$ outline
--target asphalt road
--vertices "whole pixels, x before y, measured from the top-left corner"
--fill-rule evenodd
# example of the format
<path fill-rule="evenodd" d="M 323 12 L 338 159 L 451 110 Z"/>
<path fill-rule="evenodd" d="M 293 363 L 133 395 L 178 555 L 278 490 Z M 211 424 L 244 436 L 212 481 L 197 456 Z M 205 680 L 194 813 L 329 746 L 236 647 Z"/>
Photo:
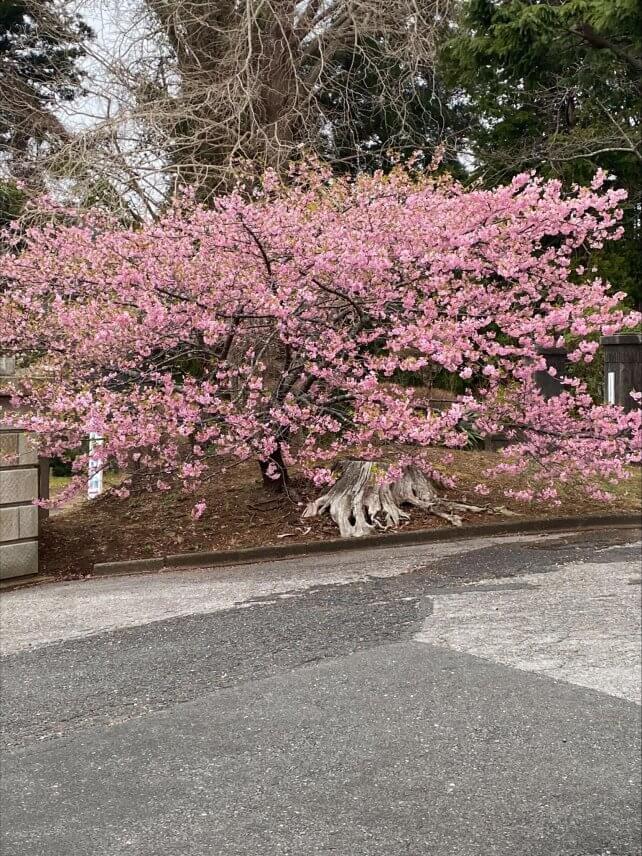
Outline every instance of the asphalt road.
<path fill-rule="evenodd" d="M 228 856 L 321 856 L 640 856 L 640 532 L 623 530 L 570 537 L 481 539 L 473 543 L 373 551 L 263 566 L 80 582 L 7 593 L 2 600 L 2 706 L 4 751 L 0 779 L 1 856 Z"/>

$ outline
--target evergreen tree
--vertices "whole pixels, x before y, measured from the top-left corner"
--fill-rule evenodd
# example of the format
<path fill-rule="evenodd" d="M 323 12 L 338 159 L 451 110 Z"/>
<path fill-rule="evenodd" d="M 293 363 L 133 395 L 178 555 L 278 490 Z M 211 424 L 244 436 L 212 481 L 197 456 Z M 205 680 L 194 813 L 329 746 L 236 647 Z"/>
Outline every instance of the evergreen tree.
<path fill-rule="evenodd" d="M 56 105 L 71 100 L 80 92 L 82 75 L 77 62 L 83 54 L 83 42 L 91 36 L 91 31 L 79 18 L 66 16 L 51 0 L 36 0 L 30 3 L 23 0 L 0 0 L 0 157 L 4 173 L 28 181 L 38 181 L 37 148 L 44 143 L 55 144 L 67 138 L 67 131 L 56 114 Z"/>
<path fill-rule="evenodd" d="M 465 104 L 451 98 L 444 85 L 437 67 L 427 65 L 409 78 L 401 64 L 387 57 L 376 39 L 370 39 L 353 50 L 337 55 L 328 67 L 323 86 L 317 96 L 323 108 L 327 126 L 327 144 L 321 151 L 338 171 L 389 170 L 398 156 L 407 157 L 412 154 L 423 153 L 418 160 L 431 160 L 438 145 L 444 149 L 443 165 L 451 173 L 463 177 L 463 171 L 457 155 L 468 120 Z M 389 88 L 397 93 L 397 97 L 381 98 L 381 78 L 386 80 Z"/>
<path fill-rule="evenodd" d="M 490 186 L 508 180 L 516 172 L 533 168 L 546 175 L 559 177 L 567 182 L 585 183 L 600 166 L 630 193 L 625 213 L 626 239 L 610 249 L 599 262 L 600 270 L 639 304 L 642 298 L 642 251 L 640 213 L 642 201 L 642 138 L 640 114 L 642 87 L 642 4 L 635 0 L 464 0 L 460 24 L 442 51 L 443 70 L 461 102 L 466 104 L 475 120 L 468 135 L 475 174 Z"/>

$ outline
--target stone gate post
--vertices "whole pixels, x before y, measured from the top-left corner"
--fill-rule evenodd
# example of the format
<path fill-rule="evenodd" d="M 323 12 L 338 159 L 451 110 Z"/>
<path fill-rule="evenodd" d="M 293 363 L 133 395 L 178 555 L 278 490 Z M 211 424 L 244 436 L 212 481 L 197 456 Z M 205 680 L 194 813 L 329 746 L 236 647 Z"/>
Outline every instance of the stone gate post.
<path fill-rule="evenodd" d="M 630 392 L 634 390 L 642 393 L 642 333 L 629 333 L 615 335 L 602 338 L 602 345 L 604 353 L 604 397 L 605 403 L 621 405 L 627 412 L 638 406 L 630 396 Z"/>
<path fill-rule="evenodd" d="M 2 395 L 2 388 L 0 383 L 0 580 L 38 574 L 38 545 L 39 517 L 38 508 L 32 504 L 39 495 L 39 463 L 37 451 L 29 435 L 13 426 L 8 408 L 9 394 Z M 0 382 L 15 372 L 15 363 L 11 357 L 0 357 Z"/>

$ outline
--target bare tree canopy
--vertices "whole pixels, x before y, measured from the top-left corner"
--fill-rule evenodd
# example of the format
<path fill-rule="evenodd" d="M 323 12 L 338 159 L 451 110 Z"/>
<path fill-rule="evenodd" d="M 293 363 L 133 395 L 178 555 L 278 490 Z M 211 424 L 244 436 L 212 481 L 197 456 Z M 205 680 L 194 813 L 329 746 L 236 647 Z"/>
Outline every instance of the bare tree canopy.
<path fill-rule="evenodd" d="M 171 48 L 180 84 L 173 95 L 166 79 L 160 82 L 158 94 L 151 87 L 150 107 L 158 103 L 171 125 L 163 130 L 176 137 L 175 156 L 183 171 L 194 173 L 195 184 L 211 183 L 211 172 L 239 158 L 277 167 L 291 158 L 294 150 L 301 145 L 330 150 L 337 135 L 356 132 L 361 109 L 395 112 L 395 125 L 400 135 L 404 133 L 410 103 L 420 90 L 433 84 L 435 33 L 447 10 L 444 0 L 421 3 L 405 0 L 383 3 L 378 0 L 306 0 L 297 3 L 274 0 L 208 3 L 197 0 L 146 0 Z M 375 137 L 360 144 L 377 146 Z"/>
<path fill-rule="evenodd" d="M 196 186 L 202 198 L 227 187 L 239 168 L 250 166 L 259 175 L 268 165 L 280 170 L 303 150 L 317 152 L 348 169 L 376 163 L 388 149 L 432 149 L 452 124 L 434 70 L 439 33 L 448 26 L 451 0 L 268 0 L 132 0 L 109 25 L 109 46 L 93 45 L 89 52 L 93 70 L 92 103 L 102 116 L 80 128 L 57 166 L 95 191 L 96 177 L 155 212 L 178 183 Z"/>

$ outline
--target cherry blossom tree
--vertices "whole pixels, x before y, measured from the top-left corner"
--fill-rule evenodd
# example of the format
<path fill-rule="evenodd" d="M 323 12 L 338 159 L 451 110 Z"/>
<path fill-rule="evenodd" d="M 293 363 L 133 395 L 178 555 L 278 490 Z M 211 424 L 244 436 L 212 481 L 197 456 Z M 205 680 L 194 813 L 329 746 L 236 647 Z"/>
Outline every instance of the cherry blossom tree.
<path fill-rule="evenodd" d="M 16 251 L 0 260 L 0 348 L 33 365 L 14 390 L 27 428 L 39 435 L 44 454 L 61 455 L 80 449 L 90 431 L 105 438 L 91 453 L 94 465 L 114 465 L 127 476 L 115 491 L 126 495 L 132 480 L 160 491 L 177 482 L 195 494 L 195 517 L 206 512 L 197 490 L 221 468 L 246 459 L 259 462 L 266 487 L 286 491 L 293 466 L 320 486 L 334 483 L 305 513 L 329 510 L 344 535 L 363 535 L 377 526 L 394 526 L 406 515 L 401 505 L 416 504 L 458 523 L 458 504 L 439 499 L 433 483 L 449 476 L 430 465 L 426 447 L 464 447 L 472 427 L 481 436 L 503 431 L 515 442 L 505 450 L 499 471 L 526 474 L 529 488 L 514 497 L 556 503 L 556 484 L 577 478 L 595 496 L 606 496 L 603 485 L 627 477 L 627 464 L 640 460 L 641 412 L 594 404 L 579 378 L 562 378 L 563 394 L 546 401 L 533 381 L 534 372 L 547 368 L 540 349 L 567 343 L 571 362 L 591 362 L 600 337 L 640 323 L 640 316 L 621 309 L 622 295 L 573 262 L 579 247 L 597 248 L 620 235 L 618 203 L 624 198 L 598 174 L 590 187 L 564 192 L 560 183 L 525 174 L 494 190 L 467 190 L 450 179 L 399 167 L 392 174 L 335 178 L 317 162 L 293 170 L 287 183 L 267 172 L 260 191 L 231 192 L 207 208 L 182 195 L 159 221 L 133 229 L 97 209 L 84 214 L 52 206 L 46 225 L 13 226 L 9 240 Z M 400 372 L 416 372 L 430 365 L 459 375 L 468 389 L 446 410 L 435 413 L 415 389 L 399 384 Z M 62 498 L 85 487 L 90 454 L 75 456 L 76 477 Z M 479 494 L 488 492 L 480 473 Z"/>

